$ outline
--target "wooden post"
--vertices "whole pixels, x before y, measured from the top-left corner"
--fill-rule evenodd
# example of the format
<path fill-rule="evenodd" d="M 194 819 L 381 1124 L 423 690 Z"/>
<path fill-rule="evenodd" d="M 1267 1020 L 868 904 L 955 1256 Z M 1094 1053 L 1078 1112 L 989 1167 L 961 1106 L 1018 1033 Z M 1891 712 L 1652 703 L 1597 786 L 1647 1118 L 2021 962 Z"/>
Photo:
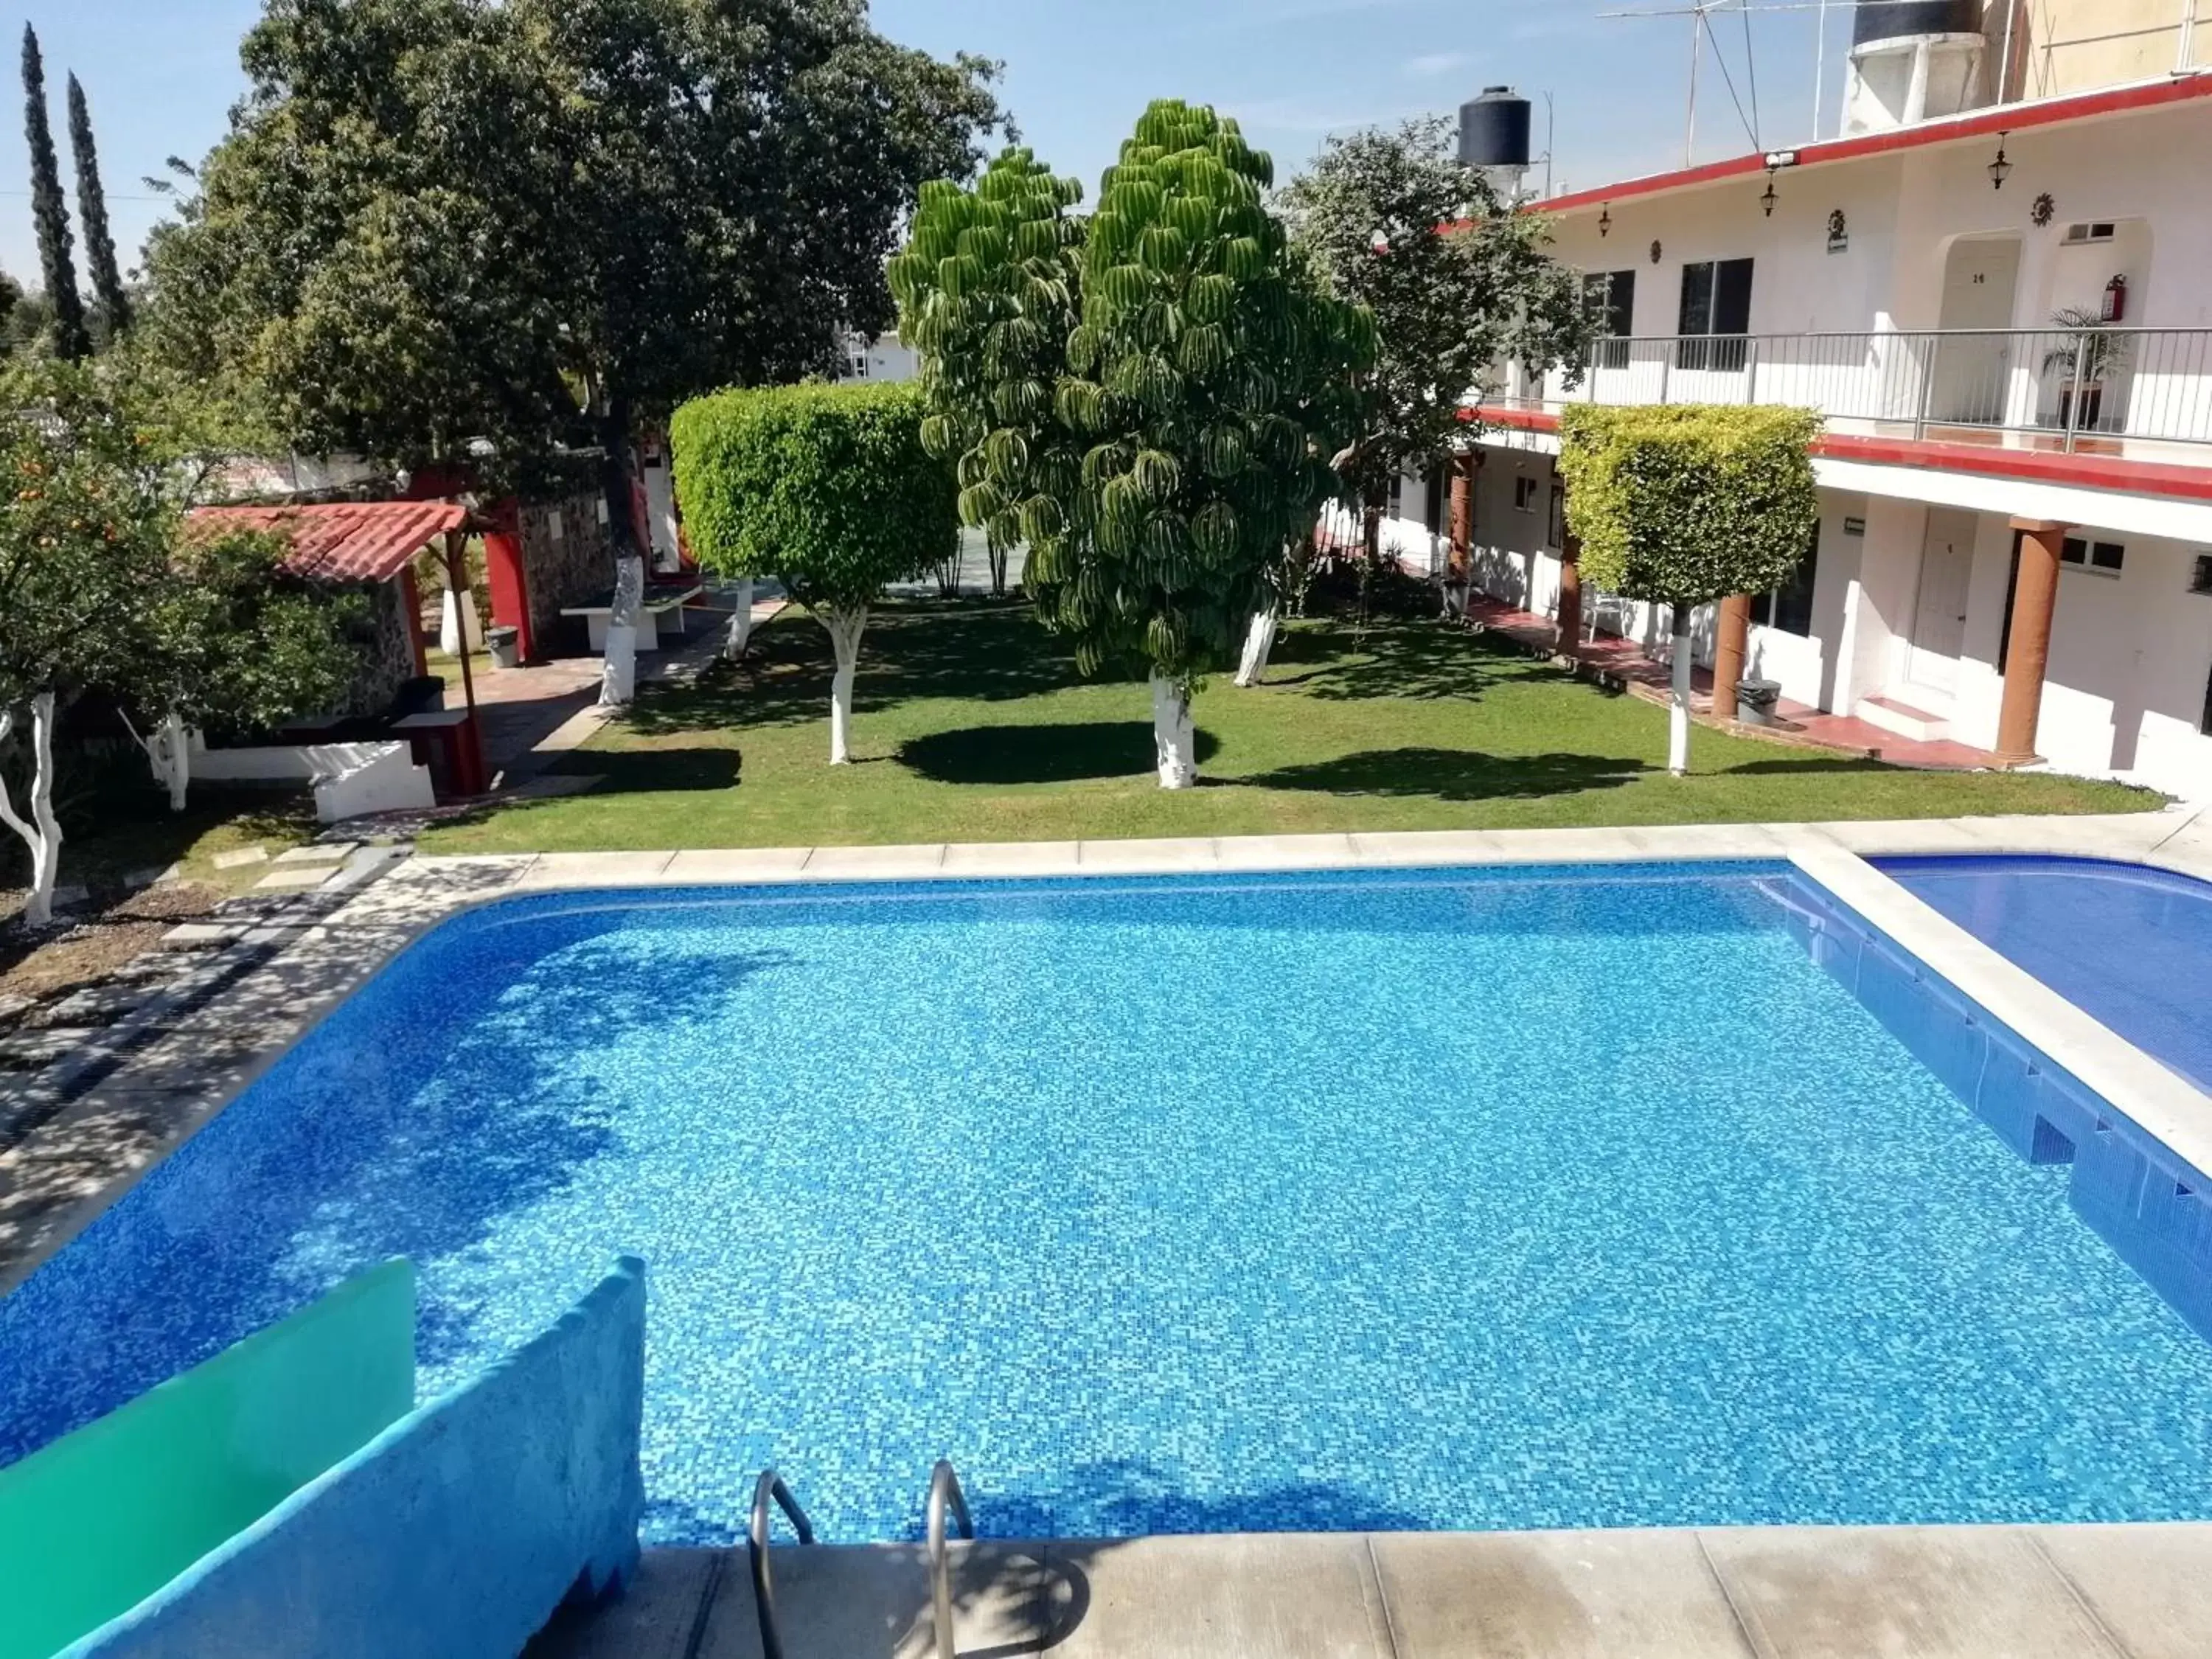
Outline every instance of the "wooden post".
<path fill-rule="evenodd" d="M 454 784 L 457 793 L 468 797 L 483 793 L 486 787 L 486 775 L 465 628 L 461 634 L 459 659 L 466 716 L 454 754 Z M 456 614 L 466 615 L 461 599 L 470 592 L 465 567 L 466 529 L 450 531 L 446 537 L 446 560 L 448 586 L 455 595 Z"/>
<path fill-rule="evenodd" d="M 1716 719 L 1735 720 L 1738 714 L 1737 683 L 1745 676 L 1752 599 L 1747 595 L 1736 595 L 1721 600 L 1718 611 L 1711 713 Z"/>
<path fill-rule="evenodd" d="M 2035 747 L 2055 611 L 2062 552 L 2068 526 L 2051 521 L 2014 519 L 2011 526 L 2021 533 L 1997 734 L 1997 756 L 2003 763 L 2015 766 L 2037 758 Z"/>

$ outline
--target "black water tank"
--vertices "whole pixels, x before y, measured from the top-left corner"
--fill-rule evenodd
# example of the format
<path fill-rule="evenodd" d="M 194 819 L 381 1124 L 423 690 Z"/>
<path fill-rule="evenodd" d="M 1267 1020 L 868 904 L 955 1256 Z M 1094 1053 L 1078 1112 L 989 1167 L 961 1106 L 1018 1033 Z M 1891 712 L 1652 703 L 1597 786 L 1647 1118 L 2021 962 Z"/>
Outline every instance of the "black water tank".
<path fill-rule="evenodd" d="M 1532 106 L 1509 87 L 1487 88 L 1479 98 L 1460 106 L 1459 164 L 1469 167 L 1528 167 L 1531 159 Z"/>
<path fill-rule="evenodd" d="M 1975 0 L 1858 0 L 1854 19 L 1853 46 L 1902 37 L 1948 33 L 1979 33 L 1978 8 Z"/>

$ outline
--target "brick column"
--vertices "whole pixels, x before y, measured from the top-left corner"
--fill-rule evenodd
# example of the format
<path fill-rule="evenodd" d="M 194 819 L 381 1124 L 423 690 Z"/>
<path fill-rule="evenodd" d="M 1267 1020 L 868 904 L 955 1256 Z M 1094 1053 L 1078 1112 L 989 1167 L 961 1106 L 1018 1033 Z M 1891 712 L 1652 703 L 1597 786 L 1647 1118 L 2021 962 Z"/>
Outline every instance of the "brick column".
<path fill-rule="evenodd" d="M 1581 548 L 1579 538 L 1570 530 L 1563 532 L 1554 653 L 1571 658 L 1579 657 L 1583 622 L 1579 562 Z"/>
<path fill-rule="evenodd" d="M 2021 535 L 2014 594 L 1996 745 L 1999 760 L 2015 766 L 2036 758 L 2036 740 L 2057 591 L 2062 549 L 2069 526 L 2050 521 L 2015 519 L 2011 526 Z"/>
<path fill-rule="evenodd" d="M 1450 549 L 1449 571 L 1452 580 L 1464 581 L 1469 579 L 1474 514 L 1474 486 L 1481 459 L 1479 451 L 1468 450 L 1455 456 L 1450 490 L 1449 520 Z"/>
<path fill-rule="evenodd" d="M 1737 684 L 1746 672 L 1751 601 L 1749 595 L 1736 595 L 1721 600 L 1718 610 L 1711 713 L 1717 719 L 1733 720 L 1738 716 Z"/>

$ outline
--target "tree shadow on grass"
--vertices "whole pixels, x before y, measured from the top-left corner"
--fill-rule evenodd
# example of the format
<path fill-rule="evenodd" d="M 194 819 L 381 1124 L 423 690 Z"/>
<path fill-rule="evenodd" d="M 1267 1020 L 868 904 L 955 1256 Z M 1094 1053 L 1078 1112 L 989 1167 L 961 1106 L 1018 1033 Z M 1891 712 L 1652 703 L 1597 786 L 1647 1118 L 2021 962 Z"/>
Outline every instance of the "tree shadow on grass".
<path fill-rule="evenodd" d="M 591 793 L 599 795 L 651 792 L 710 792 L 736 787 L 741 781 L 742 755 L 738 749 L 728 747 L 686 747 L 651 750 L 594 750 L 573 757 L 562 770 L 599 778 Z"/>
<path fill-rule="evenodd" d="M 1475 699 L 1498 683 L 1550 672 L 1518 652 L 1510 652 L 1478 636 L 1439 624 L 1382 621 L 1360 632 L 1342 622 L 1287 631 L 1271 658 L 1271 665 L 1313 665 L 1304 672 L 1288 675 L 1270 673 L 1265 684 L 1279 689 L 1301 688 L 1307 695 L 1333 702 L 1392 698 L 1416 700 Z"/>
<path fill-rule="evenodd" d="M 933 733 L 907 741 L 895 757 L 916 774 L 936 781 L 964 785 L 1008 785 L 1057 783 L 1138 775 L 1152 771 L 1156 763 L 1153 732 L 1149 721 L 1119 721 L 1031 726 L 983 726 Z M 1202 728 L 1195 733 L 1195 749 L 1201 765 L 1219 750 L 1218 739 Z"/>
<path fill-rule="evenodd" d="M 1325 762 L 1283 768 L 1239 780 L 1243 786 L 1351 795 L 1376 795 L 1460 801 L 1540 798 L 1619 787 L 1637 781 L 1646 771 L 1639 762 L 1619 757 L 1565 753 L 1504 757 L 1475 751 L 1421 748 L 1360 752 Z"/>
<path fill-rule="evenodd" d="M 1070 652 L 1041 629 L 1024 602 L 911 601 L 889 604 L 873 612 L 862 640 L 855 692 L 856 712 L 865 714 L 920 698 L 962 698 L 991 702 L 1012 701 L 1081 684 Z M 827 632 L 804 611 L 792 611 L 756 633 L 742 663 L 714 665 L 695 683 L 647 688 L 623 719 L 629 730 L 647 737 L 712 728 L 755 727 L 826 720 L 835 665 Z"/>

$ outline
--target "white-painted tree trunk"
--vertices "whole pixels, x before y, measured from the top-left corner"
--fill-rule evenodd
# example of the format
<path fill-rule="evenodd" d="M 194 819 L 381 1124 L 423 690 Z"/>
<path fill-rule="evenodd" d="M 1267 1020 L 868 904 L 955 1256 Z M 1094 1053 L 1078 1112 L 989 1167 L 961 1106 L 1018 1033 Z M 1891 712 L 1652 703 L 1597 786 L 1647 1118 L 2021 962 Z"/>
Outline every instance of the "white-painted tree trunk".
<path fill-rule="evenodd" d="M 53 740 L 57 700 L 52 692 L 41 692 L 31 699 L 33 771 L 27 817 L 18 812 L 3 781 L 0 779 L 0 822 L 22 839 L 31 857 L 31 886 L 23 917 L 33 927 L 50 925 L 63 835 L 51 804 L 54 778 Z M 0 742 L 4 742 L 14 728 L 17 714 L 13 709 L 0 710 Z"/>
<path fill-rule="evenodd" d="M 1194 787 L 1198 781 L 1194 726 L 1188 688 L 1156 673 L 1150 678 L 1159 784 L 1164 790 Z"/>
<path fill-rule="evenodd" d="M 191 775 L 189 736 L 180 716 L 172 714 L 162 720 L 147 749 L 155 780 L 167 786 L 172 812 L 185 811 Z"/>
<path fill-rule="evenodd" d="M 1692 691 L 1693 647 L 1691 630 L 1692 608 L 1682 605 L 1674 610 L 1672 651 L 1672 692 L 1669 711 L 1669 772 L 1675 776 L 1686 775 L 1689 769 L 1690 706 Z"/>
<path fill-rule="evenodd" d="M 459 657 L 464 636 L 471 651 L 480 650 L 483 644 L 483 632 L 471 592 L 463 592 L 458 595 L 449 587 L 442 598 L 439 649 L 449 657 Z"/>
<path fill-rule="evenodd" d="M 748 647 L 752 626 L 751 612 L 754 602 L 755 578 L 748 574 L 738 580 L 733 595 L 733 611 L 729 625 L 725 654 L 732 661 L 741 659 Z"/>
<path fill-rule="evenodd" d="M 644 582 L 644 562 L 633 553 L 618 561 L 617 579 L 606 635 L 599 704 L 603 707 L 623 707 L 634 699 L 635 686 L 635 634 L 641 607 Z"/>
<path fill-rule="evenodd" d="M 1235 684 L 1241 687 L 1254 687 L 1262 683 L 1277 632 L 1279 614 L 1276 607 L 1272 606 L 1253 617 Z"/>
<path fill-rule="evenodd" d="M 830 734 L 830 761 L 833 765 L 848 763 L 853 697 L 860 645 L 869 612 L 866 605 L 849 611 L 823 611 L 819 616 L 831 636 L 837 665 L 833 680 Z"/>

